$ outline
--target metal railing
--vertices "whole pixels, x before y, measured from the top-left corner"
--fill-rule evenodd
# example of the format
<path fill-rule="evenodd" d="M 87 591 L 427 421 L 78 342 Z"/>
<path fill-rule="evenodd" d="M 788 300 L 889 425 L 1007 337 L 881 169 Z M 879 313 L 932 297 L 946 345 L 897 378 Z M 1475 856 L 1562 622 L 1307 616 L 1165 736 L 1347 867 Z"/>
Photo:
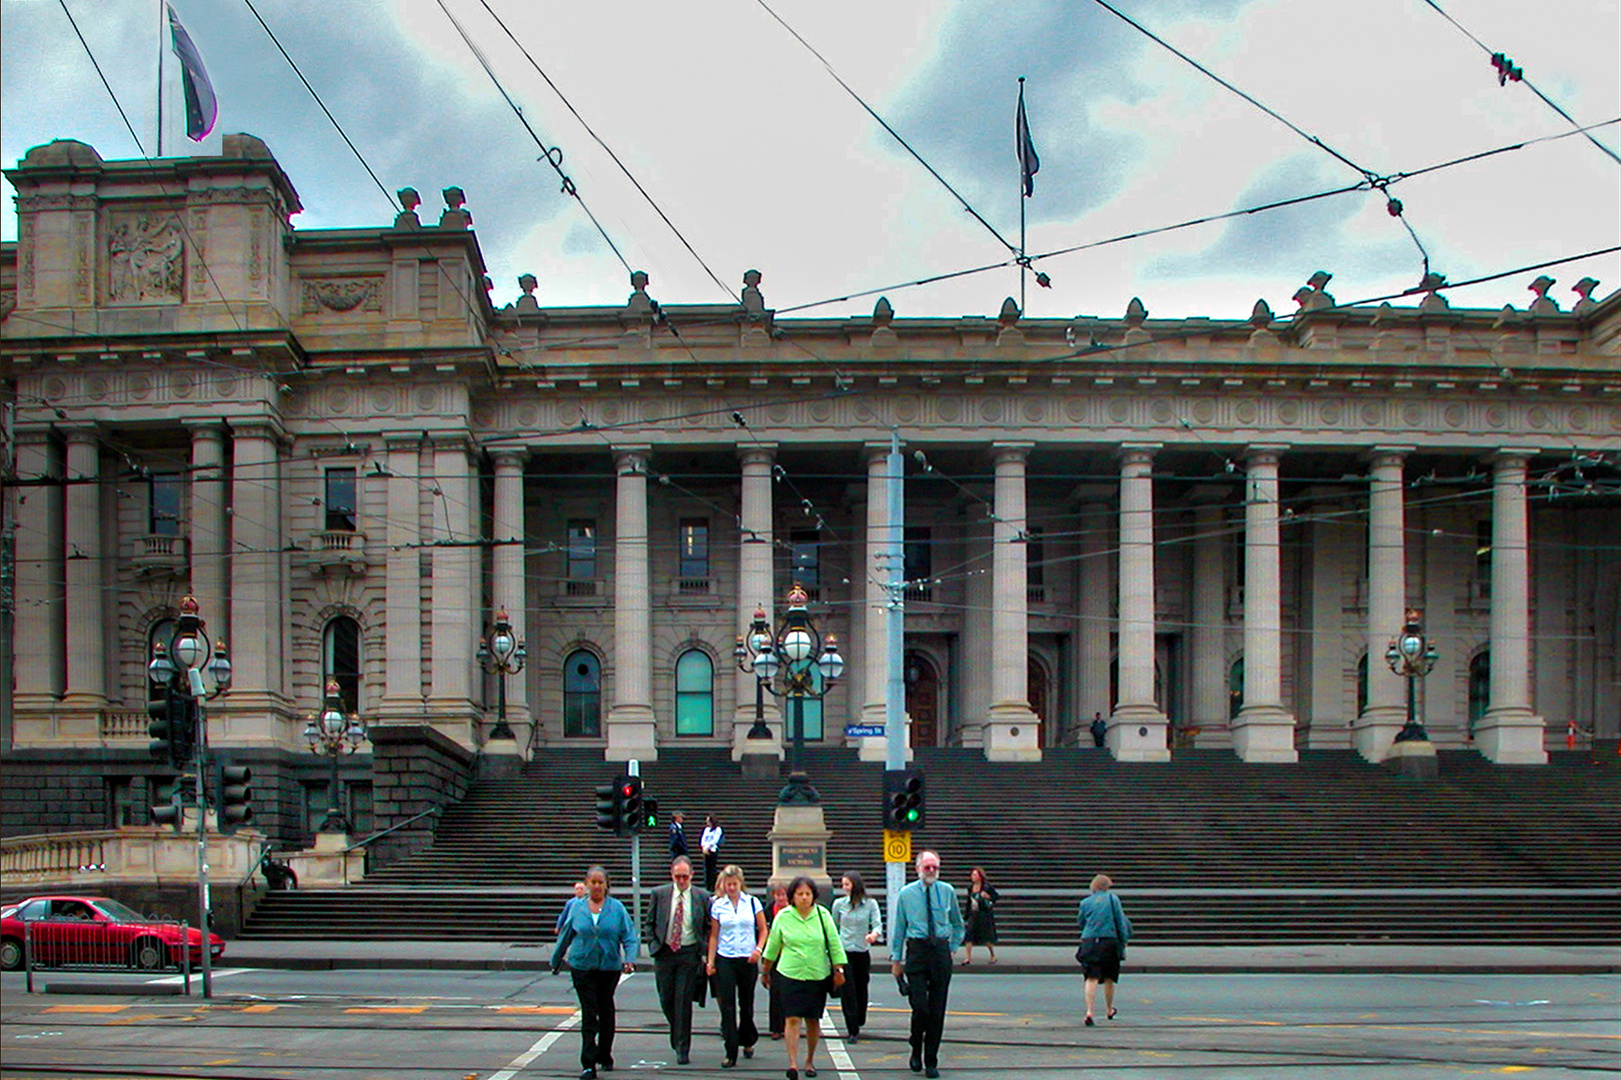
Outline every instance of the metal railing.
<path fill-rule="evenodd" d="M 36 971 L 180 973 L 182 993 L 190 995 L 193 964 L 201 961 L 202 937 L 188 947 L 192 934 L 188 923 L 167 921 L 114 922 L 103 919 L 52 916 L 24 921 L 20 962 L 25 971 L 25 991 L 34 994 L 34 975 Z M 13 947 L 9 941 L 0 944 L 0 950 Z M 12 966 L 10 955 L 4 957 L 7 967 Z"/>

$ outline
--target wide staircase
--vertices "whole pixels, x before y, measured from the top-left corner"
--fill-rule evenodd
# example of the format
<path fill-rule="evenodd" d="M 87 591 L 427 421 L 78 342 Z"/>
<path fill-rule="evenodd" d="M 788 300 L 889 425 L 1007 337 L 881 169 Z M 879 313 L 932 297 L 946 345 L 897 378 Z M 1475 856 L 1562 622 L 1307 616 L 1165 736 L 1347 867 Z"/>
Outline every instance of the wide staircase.
<path fill-rule="evenodd" d="M 1227 751 L 1181 751 L 1167 764 L 1119 763 L 1100 750 L 1050 750 L 1040 764 L 992 764 L 970 749 L 922 751 L 916 762 L 928 775 L 927 826 L 914 834 L 914 847 L 941 851 L 947 879 L 962 887 L 972 866 L 982 866 L 1004 895 L 997 916 L 1004 945 L 1072 943 L 1077 900 L 1094 872 L 1107 872 L 1129 907 L 1140 944 L 1391 943 L 1617 944 L 1621 938 L 1621 759 L 1614 754 L 1554 753 L 1548 767 L 1496 767 L 1472 752 L 1442 752 L 1439 781 L 1408 780 L 1345 751 L 1304 751 L 1297 765 L 1246 765 Z M 433 846 L 347 890 L 271 893 L 247 921 L 242 937 L 546 941 L 570 886 L 591 863 L 604 864 L 621 896 L 628 899 L 632 844 L 594 828 L 594 788 L 615 775 L 596 751 L 548 750 L 514 779 L 481 782 L 443 816 Z M 745 780 L 724 750 L 672 750 L 642 767 L 648 796 L 659 799 L 662 818 L 682 809 L 693 849 L 705 814 L 715 813 L 727 832 L 722 861 L 740 863 L 757 892 L 770 872 L 770 822 L 780 780 Z M 822 797 L 829 829 L 829 871 L 859 870 L 881 894 L 880 764 L 859 762 L 851 750 L 807 752 L 806 768 Z M 667 881 L 663 825 L 640 840 L 643 885 Z"/>

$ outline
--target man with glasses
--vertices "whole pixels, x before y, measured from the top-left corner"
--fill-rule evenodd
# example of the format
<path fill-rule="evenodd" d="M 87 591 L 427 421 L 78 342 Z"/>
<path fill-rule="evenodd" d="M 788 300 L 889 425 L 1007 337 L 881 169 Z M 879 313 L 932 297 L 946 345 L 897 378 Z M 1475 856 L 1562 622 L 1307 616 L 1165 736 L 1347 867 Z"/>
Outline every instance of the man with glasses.
<path fill-rule="evenodd" d="M 916 861 L 918 879 L 900 890 L 892 936 L 892 973 L 898 978 L 905 972 L 911 1006 L 910 1069 L 932 1078 L 939 1077 L 938 1054 L 943 1032 L 952 967 L 952 953 L 964 942 L 966 929 L 953 886 L 939 880 L 940 858 L 934 851 L 922 851 Z"/>
<path fill-rule="evenodd" d="M 709 895 L 693 888 L 693 873 L 691 861 L 683 855 L 671 863 L 671 884 L 659 886 L 652 891 L 646 924 L 646 940 L 652 943 L 656 985 L 661 1007 L 670 1027 L 670 1043 L 677 1055 L 677 1064 L 689 1064 L 693 1004 L 701 967 L 702 953 L 708 939 Z"/>

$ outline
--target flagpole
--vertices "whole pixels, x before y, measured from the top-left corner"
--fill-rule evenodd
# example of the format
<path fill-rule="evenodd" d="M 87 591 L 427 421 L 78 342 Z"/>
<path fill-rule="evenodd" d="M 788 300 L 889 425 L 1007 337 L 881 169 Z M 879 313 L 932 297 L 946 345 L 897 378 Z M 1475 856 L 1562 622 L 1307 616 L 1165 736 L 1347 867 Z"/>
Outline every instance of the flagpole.
<path fill-rule="evenodd" d="M 1026 243 L 1025 177 L 1024 170 L 1025 166 L 1021 155 L 1019 159 L 1019 182 L 1018 189 L 1019 223 L 1020 310 L 1022 315 L 1026 306 L 1026 285 L 1029 265 L 1024 262 Z M 1023 116 L 1023 98 L 1025 77 L 1018 78 L 1019 88 L 1019 113 Z"/>
<path fill-rule="evenodd" d="M 165 0 L 157 0 L 157 6 L 159 22 L 157 80 L 157 107 L 156 111 L 157 125 L 156 157 L 161 158 L 163 154 L 163 55 L 164 51 L 163 40 L 165 25 Z"/>

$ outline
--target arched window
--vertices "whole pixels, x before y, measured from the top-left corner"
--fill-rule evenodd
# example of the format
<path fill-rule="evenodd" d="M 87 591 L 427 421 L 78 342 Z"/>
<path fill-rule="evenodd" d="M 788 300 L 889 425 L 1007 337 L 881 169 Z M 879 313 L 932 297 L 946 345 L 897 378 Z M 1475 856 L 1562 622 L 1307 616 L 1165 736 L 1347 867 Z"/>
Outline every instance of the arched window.
<path fill-rule="evenodd" d="M 676 690 L 675 731 L 678 736 L 711 736 L 714 732 L 713 665 L 709 657 L 702 650 L 693 649 L 682 654 L 678 659 L 675 670 Z"/>
<path fill-rule="evenodd" d="M 579 650 L 569 655 L 564 664 L 564 737 L 601 737 L 601 682 L 600 663 L 595 655 L 585 650 Z"/>
<path fill-rule="evenodd" d="M 1367 653 L 1363 653 L 1358 662 L 1357 671 L 1357 698 L 1356 715 L 1360 717 L 1367 709 L 1369 698 L 1369 659 Z"/>
<path fill-rule="evenodd" d="M 356 620 L 347 616 L 337 616 L 329 621 L 324 628 L 322 650 L 322 694 L 328 681 L 335 679 L 338 684 L 342 710 L 346 713 L 358 713 L 360 709 L 359 695 L 361 682 L 360 627 Z"/>
<path fill-rule="evenodd" d="M 1244 661 L 1242 655 L 1232 663 L 1229 672 L 1229 720 L 1236 719 L 1244 703 Z"/>
<path fill-rule="evenodd" d="M 1470 659 L 1468 674 L 1468 733 L 1471 738 L 1490 705 L 1490 650 L 1483 650 Z"/>

